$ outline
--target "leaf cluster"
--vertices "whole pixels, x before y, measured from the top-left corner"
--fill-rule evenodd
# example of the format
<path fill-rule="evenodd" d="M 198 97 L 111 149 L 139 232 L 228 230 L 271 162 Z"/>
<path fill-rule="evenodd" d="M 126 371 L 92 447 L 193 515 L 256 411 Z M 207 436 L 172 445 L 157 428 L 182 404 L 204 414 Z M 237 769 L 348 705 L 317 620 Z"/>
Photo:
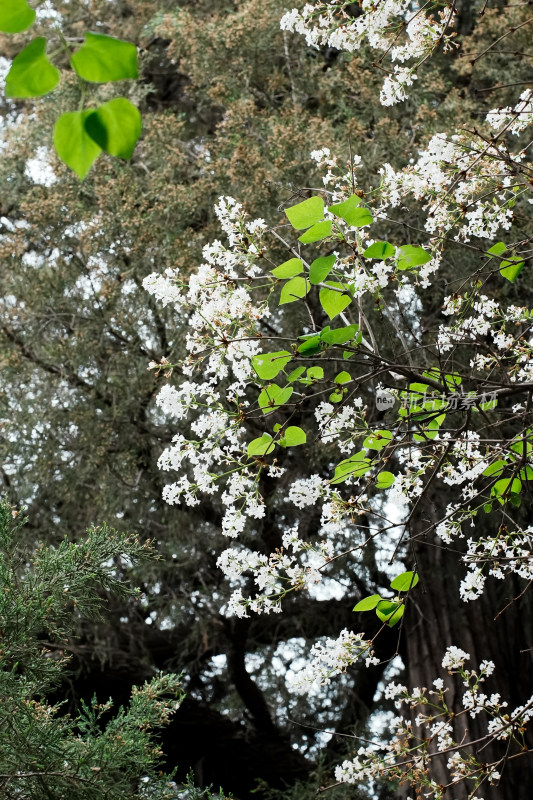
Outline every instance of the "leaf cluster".
<path fill-rule="evenodd" d="M 178 796 L 171 777 L 160 772 L 160 752 L 154 733 L 167 723 L 181 701 L 180 678 L 175 675 L 160 675 L 133 690 L 129 705 L 113 711 L 113 702 L 82 702 L 77 714 L 66 713 L 61 704 L 51 705 L 45 696 L 63 676 L 68 665 L 68 654 L 74 647 L 73 634 L 78 616 L 101 617 L 103 589 L 128 596 L 133 590 L 118 577 L 119 559 L 145 559 L 150 551 L 133 537 L 128 537 L 105 527 L 89 531 L 86 538 L 78 543 L 61 542 L 60 547 L 42 546 L 32 552 L 20 547 L 20 531 L 26 521 L 3 499 L 0 503 L 0 690 L 2 724 L 0 730 L 0 791 L 14 800 L 61 800 L 65 797 L 95 800 L 126 797 L 165 800 Z"/>

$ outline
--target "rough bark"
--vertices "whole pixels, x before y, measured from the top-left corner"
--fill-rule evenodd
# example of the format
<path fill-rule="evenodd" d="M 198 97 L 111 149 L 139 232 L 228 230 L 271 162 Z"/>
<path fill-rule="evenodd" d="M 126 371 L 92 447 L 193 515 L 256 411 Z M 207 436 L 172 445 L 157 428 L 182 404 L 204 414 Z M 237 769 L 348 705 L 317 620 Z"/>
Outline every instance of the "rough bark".
<path fill-rule="evenodd" d="M 487 695 L 498 691 L 509 703 L 509 710 L 524 703 L 531 697 L 531 672 L 533 665 L 533 629 L 530 598 L 526 595 L 514 602 L 524 587 L 518 580 L 501 582 L 489 577 L 483 597 L 465 604 L 459 597 L 459 586 L 465 570 L 455 546 L 446 546 L 432 533 L 425 539 L 418 539 L 415 546 L 421 585 L 415 601 L 411 602 L 405 623 L 405 654 L 407 671 L 406 680 L 408 686 L 430 687 L 435 677 L 446 677 L 441 664 L 446 644 L 455 644 L 472 656 L 466 667 L 477 669 L 482 660 L 489 659 L 495 663 L 495 672 L 485 683 Z M 526 753 L 523 757 L 510 759 L 500 771 L 505 775 L 501 787 L 484 785 L 480 796 L 489 800 L 529 800 L 533 783 L 533 759 Z M 464 738 L 474 740 L 487 734 L 487 718 L 483 715 L 473 718 L 464 713 L 456 720 L 455 737 L 459 743 Z M 421 512 L 410 534 L 416 538 L 418 532 L 427 527 L 428 516 L 437 519 L 437 511 L 442 508 L 443 490 Z M 464 689 L 460 682 L 450 677 L 445 680 L 448 704 L 456 714 L 463 710 L 462 699 Z M 432 770 L 434 778 L 444 785 L 450 783 L 445 758 L 433 759 Z M 485 747 L 480 754 L 485 762 L 491 762 L 505 754 L 506 743 L 502 742 L 496 747 Z M 450 800 L 467 800 L 469 793 L 467 785 L 459 785 L 448 790 L 446 796 Z"/>

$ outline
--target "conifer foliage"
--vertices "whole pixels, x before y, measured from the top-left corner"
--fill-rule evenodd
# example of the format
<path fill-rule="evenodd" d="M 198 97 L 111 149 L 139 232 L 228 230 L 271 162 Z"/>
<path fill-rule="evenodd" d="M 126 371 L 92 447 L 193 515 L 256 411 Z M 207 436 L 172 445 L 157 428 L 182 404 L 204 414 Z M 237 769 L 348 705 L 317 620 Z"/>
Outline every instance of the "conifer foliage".
<path fill-rule="evenodd" d="M 131 595 L 133 590 L 118 576 L 123 560 L 145 559 L 151 554 L 149 548 L 136 540 L 105 527 L 90 530 L 84 539 L 76 543 L 64 541 L 57 547 L 43 545 L 32 551 L 21 545 L 21 529 L 27 520 L 3 499 L 0 504 L 0 610 L 1 632 L 0 689 L 2 723 L 0 730 L 0 791 L 2 797 L 23 800 L 57 799 L 150 798 L 165 800 L 176 797 L 176 784 L 160 770 L 161 753 L 156 734 L 179 707 L 182 696 L 179 676 L 169 674 L 158 676 L 133 690 L 128 706 L 114 709 L 112 698 L 100 703 L 96 698 L 82 703 L 76 714 L 67 713 L 64 702 L 52 704 L 46 699 L 69 670 L 69 655 L 77 648 L 74 634 L 77 618 L 102 618 L 103 590 L 124 596 Z"/>

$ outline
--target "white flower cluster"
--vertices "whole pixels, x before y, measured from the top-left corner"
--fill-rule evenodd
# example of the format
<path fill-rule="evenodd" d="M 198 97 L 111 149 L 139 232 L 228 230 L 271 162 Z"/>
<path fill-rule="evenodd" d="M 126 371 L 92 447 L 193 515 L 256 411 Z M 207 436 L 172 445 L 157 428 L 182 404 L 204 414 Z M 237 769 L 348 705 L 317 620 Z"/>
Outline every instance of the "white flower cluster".
<path fill-rule="evenodd" d="M 316 505 L 317 501 L 328 492 L 327 482 L 318 475 L 315 474 L 307 478 L 299 479 L 293 482 L 289 490 L 289 499 L 293 505 L 300 509 L 309 506 Z"/>
<path fill-rule="evenodd" d="M 342 453 L 347 454 L 352 453 L 356 446 L 356 437 L 361 426 L 363 402 L 361 398 L 356 398 L 341 408 L 335 407 L 332 403 L 323 401 L 317 407 L 315 415 L 322 442 L 326 444 L 334 442 Z"/>
<path fill-rule="evenodd" d="M 494 144 L 482 147 L 479 142 L 462 135 L 449 136 L 443 132 L 434 135 L 416 162 L 396 172 L 389 163 L 380 167 L 381 181 L 382 210 L 399 205 L 408 194 L 424 202 L 427 213 L 425 228 L 428 233 L 440 238 L 456 228 L 455 239 L 468 241 L 473 237 L 493 239 L 500 228 L 507 230 L 511 225 L 513 217 L 512 207 L 516 199 L 516 178 L 513 165 L 508 165 Z"/>
<path fill-rule="evenodd" d="M 472 305 L 472 314 L 464 316 L 456 323 L 450 326 L 441 325 L 438 334 L 438 346 L 442 353 L 447 352 L 452 349 L 454 343 L 481 339 L 491 334 L 498 349 L 508 340 L 503 329 L 495 327 L 505 321 L 505 316 L 496 302 L 485 295 L 479 295 Z M 471 365 L 482 366 L 482 362 L 473 360 Z M 449 305 L 449 316 L 453 313 Z M 515 341 L 512 336 L 510 342 Z"/>
<path fill-rule="evenodd" d="M 439 42 L 449 43 L 451 36 L 448 31 L 454 20 L 453 7 L 438 11 L 436 16 L 420 9 L 413 12 L 411 0 L 362 0 L 360 5 L 362 14 L 352 17 L 344 10 L 345 2 L 306 4 L 301 11 L 294 8 L 283 16 L 280 23 L 281 29 L 304 35 L 308 45 L 315 48 L 328 45 L 342 51 L 353 52 L 366 43 L 373 49 L 389 55 L 392 70 L 385 79 L 380 96 L 381 103 L 387 107 L 407 98 L 406 88 L 412 85 L 415 75 L 416 64 L 432 52 Z M 416 63 L 411 68 L 402 66 L 408 59 Z M 398 39 L 403 28 L 403 40 Z"/>
<path fill-rule="evenodd" d="M 460 485 L 466 482 L 471 483 L 487 468 L 488 464 L 485 455 L 479 449 L 480 435 L 473 430 L 467 433 L 463 433 L 454 441 L 449 454 L 454 460 L 447 461 L 440 470 L 439 475 L 447 485 Z"/>
<path fill-rule="evenodd" d="M 489 763 L 481 762 L 465 737 L 464 725 L 455 730 L 456 715 L 449 707 L 445 697 L 448 691 L 442 678 L 436 678 L 430 691 L 423 687 L 408 688 L 390 681 L 385 691 L 385 698 L 394 700 L 398 711 L 404 705 L 417 712 L 414 721 L 398 716 L 389 723 L 392 735 L 388 742 L 371 743 L 359 748 L 355 757 L 345 761 L 335 769 L 335 778 L 342 783 L 371 782 L 384 777 L 401 782 L 410 782 L 421 794 L 422 787 L 429 792 L 423 796 L 442 800 L 444 787 L 432 780 L 428 766 L 431 759 L 440 754 L 447 754 L 447 767 L 452 781 L 472 780 L 477 785 L 483 780 L 493 782 L 499 779 L 498 769 L 505 761 L 507 754 L 503 751 L 501 760 Z M 507 713 L 508 704 L 496 693 L 489 695 L 482 691 L 482 685 L 494 671 L 494 662 L 482 661 L 478 671 L 466 669 L 465 663 L 470 657 L 464 650 L 452 645 L 446 651 L 442 663 L 449 673 L 459 675 L 465 688 L 462 698 L 463 711 L 473 718 L 483 714 L 487 719 L 487 736 L 480 740 L 482 750 L 490 740 L 505 740 L 519 732 L 523 733 L 533 714 L 533 698 Z"/>
<path fill-rule="evenodd" d="M 503 128 L 513 134 L 518 135 L 524 131 L 533 121 L 533 91 L 528 89 L 523 92 L 520 96 L 520 102 L 512 108 L 508 107 L 491 110 L 487 115 L 486 120 L 493 129 Z"/>
<path fill-rule="evenodd" d="M 356 634 L 344 628 L 337 639 L 328 638 L 321 642 L 315 643 L 311 649 L 310 656 L 312 660 L 300 671 L 290 678 L 289 685 L 291 689 L 297 693 L 304 694 L 330 682 L 333 675 L 344 671 L 358 660 L 364 657 L 366 666 L 380 662 L 375 656 L 371 642 L 364 639 L 364 634 L 360 633 Z"/>
<path fill-rule="evenodd" d="M 305 542 L 298 537 L 297 524 L 283 533 L 283 548 L 268 556 L 245 548 L 229 547 L 219 557 L 216 564 L 231 581 L 238 580 L 245 572 L 250 571 L 253 575 L 258 592 L 255 597 L 243 597 L 242 588 L 235 589 L 230 599 L 228 609 L 229 613 L 241 617 L 249 616 L 248 611 L 259 613 L 281 612 L 280 602 L 287 593 L 296 589 L 304 589 L 321 581 L 322 577 L 321 569 L 327 564 L 333 554 L 332 543 L 323 541 L 316 544 Z M 305 550 L 305 559 L 299 563 L 296 554 Z"/>
<path fill-rule="evenodd" d="M 215 211 L 230 243 L 229 250 L 217 241 L 205 247 L 203 253 L 205 261 L 191 277 L 187 286 L 180 280 L 179 269 L 167 270 L 165 275 L 150 274 L 142 284 L 163 306 L 172 303 L 189 319 L 186 346 L 189 355 L 179 368 L 188 378 L 175 387 L 164 384 L 155 402 L 164 412 L 178 420 L 190 419 L 188 428 L 198 438 L 188 439 L 179 433 L 160 457 L 159 465 L 162 470 L 180 471 L 188 464 L 188 473 L 164 488 L 163 498 L 171 505 L 182 501 L 191 506 L 199 503 L 198 492 L 211 494 L 217 490 L 215 475 L 220 464 L 237 465 L 241 472 L 229 478 L 221 500 L 227 507 L 223 522 L 223 532 L 234 537 L 244 528 L 246 518 L 260 518 L 265 510 L 253 480 L 240 460 L 243 430 L 239 422 L 238 401 L 253 373 L 249 359 L 258 352 L 257 323 L 270 313 L 266 303 L 257 304 L 242 283 L 263 271 L 255 265 L 265 225 L 263 220 L 248 220 L 240 205 L 230 197 L 221 197 Z M 226 399 L 234 399 L 235 411 L 231 411 L 221 400 L 219 389 L 221 383 L 228 380 Z M 202 364 L 199 376 L 197 364 Z"/>
<path fill-rule="evenodd" d="M 442 661 L 442 666 L 452 672 L 462 669 L 466 660 L 470 659 L 470 655 L 461 649 L 453 645 L 452 645 L 447 648 Z"/>
<path fill-rule="evenodd" d="M 503 579 L 508 575 L 513 573 L 526 580 L 533 580 L 533 527 L 529 526 L 526 530 L 511 532 L 502 530 L 497 536 L 477 539 L 468 539 L 468 550 L 462 559 L 468 564 L 481 564 L 488 568 L 488 574 L 498 579 Z M 477 568 L 476 573 L 481 571 Z"/>

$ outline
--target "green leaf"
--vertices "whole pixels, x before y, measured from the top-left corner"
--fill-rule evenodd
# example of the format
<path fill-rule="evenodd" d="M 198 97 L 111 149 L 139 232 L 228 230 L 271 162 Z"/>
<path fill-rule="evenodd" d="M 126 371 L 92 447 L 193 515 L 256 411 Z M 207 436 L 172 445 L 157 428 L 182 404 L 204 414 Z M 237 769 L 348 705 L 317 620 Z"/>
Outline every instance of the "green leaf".
<path fill-rule="evenodd" d="M 367 258 L 383 260 L 394 256 L 396 251 L 394 246 L 387 242 L 377 241 L 364 251 L 363 256 Z"/>
<path fill-rule="evenodd" d="M 92 139 L 104 150 L 109 154 L 126 160 L 130 158 L 141 133 L 142 126 L 141 115 L 138 109 L 128 100 L 124 98 L 117 98 L 102 105 L 95 111 L 89 114 L 85 121 L 86 130 Z"/>
<path fill-rule="evenodd" d="M 505 469 L 509 466 L 507 462 L 503 460 L 498 460 L 489 465 L 484 471 L 483 475 L 488 477 L 493 476 L 501 475 Z"/>
<path fill-rule="evenodd" d="M 405 592 L 415 587 L 419 581 L 419 577 L 416 572 L 408 571 L 403 573 L 402 573 L 392 580 L 390 584 L 391 588 L 396 591 Z"/>
<path fill-rule="evenodd" d="M 428 389 L 428 385 L 414 382 L 409 385 L 409 390 L 413 393 L 415 393 L 423 396 L 427 393 Z"/>
<path fill-rule="evenodd" d="M 352 195 L 348 200 L 328 207 L 328 211 L 342 219 L 351 227 L 359 227 L 373 223 L 373 218 L 370 212 L 365 208 L 358 207 L 361 202 L 361 198 L 356 195 Z"/>
<path fill-rule="evenodd" d="M 306 443 L 306 433 L 299 426 L 289 426 L 286 430 L 280 442 L 281 445 L 285 447 L 292 447 L 302 445 Z"/>
<path fill-rule="evenodd" d="M 336 255 L 329 255 L 331 256 L 321 257 L 316 259 L 311 263 L 309 273 L 309 280 L 311 284 L 316 285 L 324 281 L 331 271 L 335 263 L 336 259 Z"/>
<path fill-rule="evenodd" d="M 296 258 L 292 258 L 270 271 L 276 278 L 283 279 L 288 279 L 303 272 L 303 265 L 301 259 Z"/>
<path fill-rule="evenodd" d="M 84 45 L 71 57 L 71 64 L 73 68 L 80 77 L 89 82 L 104 83 L 104 82 L 138 78 L 137 57 L 137 48 L 131 43 L 102 34 L 86 32 Z"/>
<path fill-rule="evenodd" d="M 344 384 L 352 381 L 351 375 L 347 371 L 342 371 L 335 377 L 334 382 L 337 384 Z"/>
<path fill-rule="evenodd" d="M 0 5 L 0 31 L 9 34 L 22 32 L 32 25 L 36 17 L 36 13 L 25 0 L 1 0 Z"/>
<path fill-rule="evenodd" d="M 392 627 L 399 622 L 404 612 L 404 605 L 400 603 L 396 603 L 383 600 L 376 606 L 376 613 L 380 620 L 387 623 L 391 627 Z"/>
<path fill-rule="evenodd" d="M 529 455 L 533 449 L 530 438 L 526 438 L 524 439 L 523 435 L 518 438 L 513 439 L 513 443 L 510 445 L 510 449 L 515 452 L 522 456 L 524 455 L 524 449 L 527 455 Z M 531 437 L 531 430 L 526 430 L 526 437 Z"/>
<path fill-rule="evenodd" d="M 423 265 L 431 260 L 431 255 L 422 248 L 420 247 L 409 245 L 405 245 L 405 246 L 398 248 L 396 252 L 398 270 L 404 270 L 411 269 L 417 266 Z"/>
<path fill-rule="evenodd" d="M 506 498 L 509 498 L 513 494 L 520 494 L 522 487 L 521 481 L 516 478 L 513 479 L 509 478 L 498 480 L 491 490 L 491 496 L 496 497 L 501 505 L 505 504 Z"/>
<path fill-rule="evenodd" d="M 455 391 L 460 386 L 462 382 L 462 378 L 458 375 L 454 374 L 445 374 L 444 378 L 447 385 L 451 391 Z"/>
<path fill-rule="evenodd" d="M 331 220 L 325 220 L 314 225 L 299 237 L 299 241 L 304 244 L 320 241 L 327 237 L 331 234 L 332 224 Z"/>
<path fill-rule="evenodd" d="M 320 302 L 323 309 L 330 319 L 332 319 L 339 314 L 351 303 L 352 299 L 348 293 L 331 289 L 321 288 L 319 295 Z M 342 283 L 328 281 L 326 285 L 335 287 L 341 290 L 346 290 Z"/>
<path fill-rule="evenodd" d="M 491 248 L 487 250 L 487 253 L 498 256 L 500 256 L 507 250 L 507 246 L 502 242 L 497 242 L 499 243 L 494 244 Z"/>
<path fill-rule="evenodd" d="M 480 404 L 480 409 L 484 411 L 492 410 L 497 407 L 498 403 L 498 401 L 496 397 L 495 399 L 481 403 Z M 472 410 L 477 411 L 475 408 Z"/>
<path fill-rule="evenodd" d="M 307 377 L 312 380 L 321 380 L 324 376 L 324 369 L 320 366 L 313 366 L 307 369 Z"/>
<path fill-rule="evenodd" d="M 334 204 L 328 207 L 328 211 L 341 218 L 344 218 L 344 215 L 350 213 L 358 207 L 363 200 L 356 194 L 350 196 L 347 200 L 340 203 Z"/>
<path fill-rule="evenodd" d="M 80 179 L 84 178 L 95 160 L 101 152 L 100 146 L 90 137 L 85 128 L 85 120 L 93 112 L 86 110 L 85 111 L 71 112 L 61 115 L 55 124 L 53 138 L 55 148 L 61 160 L 75 172 Z"/>
<path fill-rule="evenodd" d="M 324 213 L 324 203 L 321 197 L 314 196 L 306 200 L 285 210 L 285 213 L 291 224 L 296 230 L 303 230 L 313 225 L 323 219 Z"/>
<path fill-rule="evenodd" d="M 314 335 L 307 339 L 300 345 L 298 346 L 297 351 L 300 353 L 310 355 L 317 353 L 321 350 L 321 341 L 319 335 Z"/>
<path fill-rule="evenodd" d="M 381 600 L 380 594 L 375 594 L 364 598 L 361 600 L 354 606 L 353 610 L 354 612 L 374 610 L 378 604 Z"/>
<path fill-rule="evenodd" d="M 291 360 L 292 356 L 288 351 L 275 351 L 277 352 L 259 354 L 252 357 L 251 364 L 256 373 L 263 380 L 271 380 L 277 376 Z"/>
<path fill-rule="evenodd" d="M 341 483 L 350 477 L 360 477 L 371 469 L 370 460 L 366 456 L 365 451 L 360 451 L 353 456 L 340 462 L 335 469 L 334 477 L 330 482 L 332 485 Z"/>
<path fill-rule="evenodd" d="M 369 225 L 374 221 L 374 219 L 370 211 L 365 208 L 357 208 L 352 212 L 344 216 L 346 223 L 351 227 L 361 227 Z"/>
<path fill-rule="evenodd" d="M 365 439 L 362 446 L 366 449 L 375 450 L 379 451 L 389 444 L 393 437 L 393 433 L 387 429 L 374 432 Z"/>
<path fill-rule="evenodd" d="M 297 380 L 305 371 L 305 366 L 300 366 L 291 371 L 291 372 L 288 376 L 287 380 L 289 381 L 287 382 L 293 382 Z"/>
<path fill-rule="evenodd" d="M 329 398 L 328 398 L 330 402 L 337 403 L 342 401 L 344 396 L 344 390 L 340 391 L 336 391 L 330 394 Z"/>
<path fill-rule="evenodd" d="M 289 400 L 293 392 L 293 387 L 286 387 L 282 388 L 275 384 L 268 384 L 261 392 L 258 398 L 258 403 L 265 415 L 273 412 Z"/>
<path fill-rule="evenodd" d="M 284 284 L 281 291 L 279 305 L 290 303 L 294 302 L 306 296 L 310 289 L 310 287 L 307 281 L 304 277 L 294 277 Z"/>
<path fill-rule="evenodd" d="M 6 78 L 6 97 L 21 98 L 36 97 L 44 95 L 53 90 L 58 84 L 60 80 L 60 71 L 50 63 L 46 55 L 46 38 L 38 37 L 28 44 L 14 59 Z"/>
<path fill-rule="evenodd" d="M 382 471 L 377 475 L 376 484 L 376 488 L 381 489 L 387 489 L 391 487 L 395 480 L 395 477 L 393 473 L 386 471 Z"/>
<path fill-rule="evenodd" d="M 275 448 L 275 444 L 271 435 L 267 433 L 263 433 L 261 437 L 252 440 L 248 446 L 247 451 L 248 456 L 253 457 L 260 457 L 265 456 L 273 452 Z"/>
<path fill-rule="evenodd" d="M 500 272 L 502 276 L 512 283 L 514 282 L 522 270 L 524 266 L 524 261 L 522 260 L 520 261 L 515 258 L 514 260 L 505 260 L 501 261 L 500 266 Z"/>
<path fill-rule="evenodd" d="M 519 474 L 519 478 L 523 481 L 525 480 L 528 481 L 532 481 L 533 479 L 533 468 L 530 466 L 526 466 L 524 469 L 520 470 Z"/>
<path fill-rule="evenodd" d="M 353 339 L 357 334 L 360 328 L 356 325 L 350 325 L 345 327 L 332 330 L 329 327 L 322 330 L 320 334 L 320 339 L 327 344 L 332 345 L 339 344 L 343 344 Z"/>

